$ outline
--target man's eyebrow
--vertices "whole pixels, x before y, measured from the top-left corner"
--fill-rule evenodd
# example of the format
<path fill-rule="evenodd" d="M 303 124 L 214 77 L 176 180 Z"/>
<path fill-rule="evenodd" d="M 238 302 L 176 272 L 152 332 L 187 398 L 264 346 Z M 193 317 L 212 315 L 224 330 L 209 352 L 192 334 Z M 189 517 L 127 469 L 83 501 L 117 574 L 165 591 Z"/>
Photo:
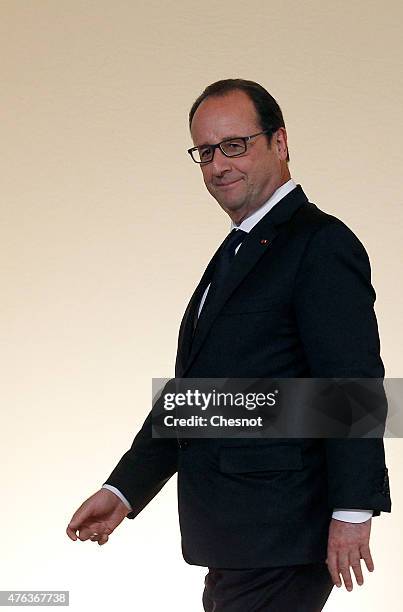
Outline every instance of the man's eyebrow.
<path fill-rule="evenodd" d="M 239 134 L 233 134 L 235 135 L 230 135 L 219 141 L 219 143 L 229 140 L 235 139 L 242 138 Z M 198 148 L 212 146 L 214 146 L 214 144 L 210 143 L 205 143 L 198 145 L 194 145 Z M 217 144 L 219 144 L 218 143 L 214 143 Z"/>

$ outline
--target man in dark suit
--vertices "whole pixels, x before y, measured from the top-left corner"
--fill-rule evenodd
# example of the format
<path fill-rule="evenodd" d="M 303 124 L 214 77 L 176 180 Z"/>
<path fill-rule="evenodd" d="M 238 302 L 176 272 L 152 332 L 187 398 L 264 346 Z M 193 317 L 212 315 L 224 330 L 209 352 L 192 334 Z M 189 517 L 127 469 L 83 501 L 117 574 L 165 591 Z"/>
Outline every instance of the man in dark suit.
<path fill-rule="evenodd" d="M 189 116 L 194 147 L 188 151 L 201 168 L 206 188 L 232 220 L 232 231 L 211 260 L 185 312 L 180 329 L 176 367 L 177 378 L 383 378 L 384 371 L 379 352 L 379 339 L 373 307 L 375 295 L 371 286 L 369 261 L 361 243 L 341 221 L 319 210 L 289 176 L 287 136 L 281 109 L 269 93 L 257 83 L 237 79 L 217 82 L 208 87 L 195 102 Z M 295 611 L 312 612 L 322 609 L 334 583 L 353 589 L 352 571 L 358 585 L 363 583 L 361 558 L 371 572 L 373 567 L 369 543 L 372 516 L 391 510 L 382 439 L 239 439 L 153 439 L 151 413 L 132 444 L 102 487 L 76 511 L 66 531 L 71 539 L 92 540 L 102 545 L 124 517 L 134 518 L 177 471 L 183 555 L 187 562 L 208 567 L 203 602 L 205 610 L 219 612 Z M 225 275 L 218 276 L 226 260 Z"/>

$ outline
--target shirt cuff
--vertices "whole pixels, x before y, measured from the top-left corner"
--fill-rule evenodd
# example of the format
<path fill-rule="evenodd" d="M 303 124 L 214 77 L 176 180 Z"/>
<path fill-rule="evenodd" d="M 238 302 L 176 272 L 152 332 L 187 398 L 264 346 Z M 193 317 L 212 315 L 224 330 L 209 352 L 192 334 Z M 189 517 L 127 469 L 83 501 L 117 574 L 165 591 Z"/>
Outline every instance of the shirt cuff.
<path fill-rule="evenodd" d="M 113 486 L 108 484 L 104 484 L 102 487 L 112 492 L 126 505 L 130 512 L 131 510 L 132 512 L 132 507 L 128 501 L 124 496 L 117 488 Z"/>
<path fill-rule="evenodd" d="M 364 522 L 368 520 L 373 516 L 373 510 L 355 509 L 340 509 L 338 508 L 333 511 L 332 518 L 340 521 L 354 523 L 359 523 Z"/>

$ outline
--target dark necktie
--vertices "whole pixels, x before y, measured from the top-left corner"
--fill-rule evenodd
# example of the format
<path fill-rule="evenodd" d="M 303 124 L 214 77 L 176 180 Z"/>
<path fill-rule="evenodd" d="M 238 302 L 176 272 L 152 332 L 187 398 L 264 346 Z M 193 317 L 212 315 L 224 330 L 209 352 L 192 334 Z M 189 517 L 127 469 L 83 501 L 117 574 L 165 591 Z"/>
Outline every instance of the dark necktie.
<path fill-rule="evenodd" d="M 234 258 L 236 249 L 241 243 L 248 233 L 238 229 L 233 229 L 224 241 L 218 254 L 211 280 L 210 286 L 200 316 L 205 311 L 207 306 L 210 305 L 219 289 L 223 286 L 226 277 L 229 271 Z"/>

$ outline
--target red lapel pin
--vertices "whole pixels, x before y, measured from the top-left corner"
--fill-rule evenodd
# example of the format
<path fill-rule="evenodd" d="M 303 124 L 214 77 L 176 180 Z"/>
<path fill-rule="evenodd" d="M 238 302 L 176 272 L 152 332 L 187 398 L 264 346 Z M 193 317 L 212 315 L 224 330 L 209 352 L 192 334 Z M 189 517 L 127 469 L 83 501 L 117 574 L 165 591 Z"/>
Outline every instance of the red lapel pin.
<path fill-rule="evenodd" d="M 269 244 L 269 240 L 267 239 L 261 239 L 260 242 L 261 245 L 265 245 Z"/>

